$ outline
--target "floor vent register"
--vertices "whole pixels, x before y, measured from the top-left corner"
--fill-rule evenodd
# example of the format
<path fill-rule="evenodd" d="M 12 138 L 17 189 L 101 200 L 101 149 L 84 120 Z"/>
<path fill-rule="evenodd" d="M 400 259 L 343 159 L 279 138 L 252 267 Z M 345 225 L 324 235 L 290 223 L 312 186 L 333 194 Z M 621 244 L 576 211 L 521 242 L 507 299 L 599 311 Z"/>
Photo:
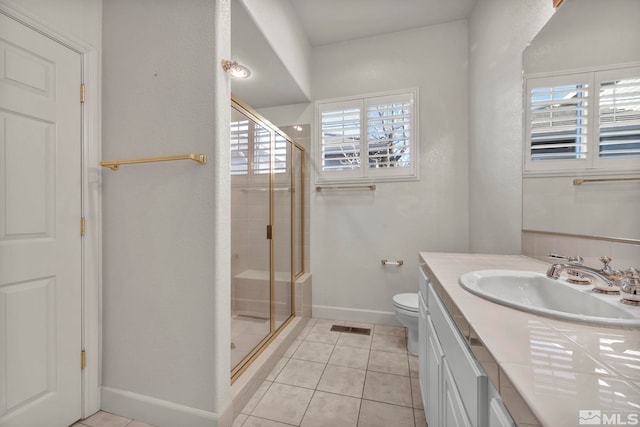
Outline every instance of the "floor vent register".
<path fill-rule="evenodd" d="M 332 325 L 331 329 L 329 330 L 336 332 L 341 332 L 358 334 L 363 335 L 370 335 L 372 329 L 368 328 L 363 328 L 346 326 L 336 325 Z"/>

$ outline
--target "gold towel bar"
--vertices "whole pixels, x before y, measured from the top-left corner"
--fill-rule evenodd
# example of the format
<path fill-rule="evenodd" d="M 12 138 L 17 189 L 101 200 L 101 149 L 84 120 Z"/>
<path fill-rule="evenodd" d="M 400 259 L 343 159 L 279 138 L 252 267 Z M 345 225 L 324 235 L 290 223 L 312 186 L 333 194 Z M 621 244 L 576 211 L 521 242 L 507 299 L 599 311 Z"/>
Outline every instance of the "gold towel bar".
<path fill-rule="evenodd" d="M 584 183 L 593 182 L 602 182 L 623 181 L 633 181 L 640 180 L 640 177 L 634 177 L 630 178 L 610 178 L 588 179 L 584 179 L 580 178 L 576 179 L 573 180 L 573 185 L 580 185 Z"/>
<path fill-rule="evenodd" d="M 376 190 L 376 185 L 356 185 L 354 186 L 317 186 L 316 189 L 317 192 L 321 192 L 323 190 L 342 190 L 359 189 L 363 189 Z"/>
<path fill-rule="evenodd" d="M 157 162 L 179 160 L 192 160 L 200 164 L 207 164 L 207 154 L 195 154 L 194 153 L 181 155 L 160 157 L 143 158 L 122 160 L 104 161 L 100 162 L 100 166 L 107 167 L 113 170 L 118 170 L 120 165 L 131 164 Z"/>

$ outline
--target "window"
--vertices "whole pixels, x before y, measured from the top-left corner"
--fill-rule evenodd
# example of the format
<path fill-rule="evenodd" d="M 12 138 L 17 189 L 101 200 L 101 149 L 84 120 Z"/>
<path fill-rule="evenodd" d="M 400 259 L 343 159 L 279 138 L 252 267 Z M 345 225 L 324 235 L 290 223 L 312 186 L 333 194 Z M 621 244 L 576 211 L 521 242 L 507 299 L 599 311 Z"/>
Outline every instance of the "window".
<path fill-rule="evenodd" d="M 526 130 L 525 171 L 537 171 L 593 170 L 602 172 L 632 169 L 640 166 L 640 66 L 556 76 L 526 78 Z"/>
<path fill-rule="evenodd" d="M 417 179 L 418 146 L 417 142 L 417 90 L 406 91 L 322 101 L 316 103 L 318 133 L 316 141 L 317 183 L 343 183 L 347 182 L 405 180 Z"/>
<path fill-rule="evenodd" d="M 252 179 L 255 176 L 269 174 L 271 170 L 271 163 L 273 155 L 273 173 L 278 174 L 286 174 L 289 151 L 287 139 L 279 133 L 245 118 L 236 118 L 239 114 L 233 109 L 230 133 L 231 175 L 245 175 Z"/>
<path fill-rule="evenodd" d="M 640 156 L 640 72 L 636 78 L 618 79 L 607 79 L 599 82 L 599 158 L 608 158 Z"/>
<path fill-rule="evenodd" d="M 249 168 L 249 120 L 245 119 L 231 121 L 231 136 L 230 140 L 231 152 L 231 175 L 247 175 Z"/>

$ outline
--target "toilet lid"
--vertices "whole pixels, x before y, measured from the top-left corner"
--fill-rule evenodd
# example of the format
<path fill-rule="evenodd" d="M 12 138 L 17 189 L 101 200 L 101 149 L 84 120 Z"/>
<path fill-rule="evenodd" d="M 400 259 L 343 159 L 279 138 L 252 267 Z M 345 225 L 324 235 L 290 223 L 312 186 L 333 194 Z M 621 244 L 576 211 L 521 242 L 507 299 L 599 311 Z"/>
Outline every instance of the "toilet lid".
<path fill-rule="evenodd" d="M 403 294 L 398 294 L 393 297 L 393 303 L 397 306 L 403 308 L 407 310 L 416 311 L 418 310 L 418 293 L 401 293 Z"/>

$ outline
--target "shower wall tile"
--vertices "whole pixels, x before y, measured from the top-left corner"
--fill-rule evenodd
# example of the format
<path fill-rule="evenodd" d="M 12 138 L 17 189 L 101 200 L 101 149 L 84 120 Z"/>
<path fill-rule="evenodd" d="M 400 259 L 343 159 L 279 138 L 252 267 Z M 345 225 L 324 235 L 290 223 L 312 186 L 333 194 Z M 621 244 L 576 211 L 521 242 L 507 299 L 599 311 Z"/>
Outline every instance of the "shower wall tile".
<path fill-rule="evenodd" d="M 311 310 L 312 278 L 310 274 L 304 274 L 295 282 L 296 301 L 295 314 L 299 317 L 311 317 Z"/>

